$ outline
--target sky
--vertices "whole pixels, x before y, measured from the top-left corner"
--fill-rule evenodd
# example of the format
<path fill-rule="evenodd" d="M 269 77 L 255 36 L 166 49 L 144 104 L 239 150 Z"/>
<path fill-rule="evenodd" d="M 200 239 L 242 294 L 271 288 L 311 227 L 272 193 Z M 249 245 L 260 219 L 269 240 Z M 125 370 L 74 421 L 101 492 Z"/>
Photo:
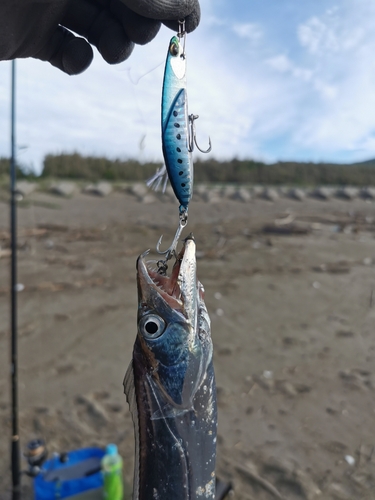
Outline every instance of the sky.
<path fill-rule="evenodd" d="M 197 30 L 187 36 L 186 42 L 189 113 L 200 114 L 196 124 L 198 141 L 204 149 L 210 135 L 212 142 L 212 153 L 201 157 L 223 160 L 235 157 L 242 159 L 250 158 L 271 162 L 279 160 L 349 162 L 365 160 L 375 157 L 375 3 L 371 0 L 282 0 L 235 0 L 201 0 L 202 20 Z M 160 102 L 165 58 L 172 32 L 164 27 L 150 44 L 136 48 L 128 60 L 116 66 L 107 65 L 96 50 L 94 61 L 88 70 L 80 75 L 69 77 L 46 63 L 31 59 L 17 60 L 17 142 L 18 162 L 40 173 L 45 154 L 78 152 L 82 154 L 124 159 L 135 158 L 144 161 L 162 161 L 160 131 Z M 0 62 L 0 156 L 10 156 L 10 62 Z"/>

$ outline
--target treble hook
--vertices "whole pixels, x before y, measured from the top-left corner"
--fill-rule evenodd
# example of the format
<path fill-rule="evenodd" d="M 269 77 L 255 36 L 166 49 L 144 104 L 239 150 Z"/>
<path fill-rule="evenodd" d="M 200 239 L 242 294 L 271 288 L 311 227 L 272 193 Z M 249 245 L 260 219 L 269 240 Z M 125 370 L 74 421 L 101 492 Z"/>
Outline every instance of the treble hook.
<path fill-rule="evenodd" d="M 211 140 L 209 136 L 209 146 L 207 150 L 202 150 L 199 146 L 197 142 L 195 125 L 194 121 L 199 118 L 199 115 L 190 114 L 188 118 L 189 118 L 189 137 L 188 146 L 189 152 L 193 152 L 194 148 L 194 144 L 200 152 L 204 153 L 208 153 L 211 151 L 212 147 Z"/>
<path fill-rule="evenodd" d="M 187 224 L 187 215 L 186 210 L 180 214 L 179 225 L 176 232 L 172 243 L 168 249 L 164 251 L 160 251 L 160 247 L 162 240 L 163 235 L 160 237 L 156 246 L 156 250 L 158 254 L 162 255 L 166 255 L 165 260 L 161 262 L 164 264 L 169 260 L 170 260 L 175 253 L 181 233 Z"/>

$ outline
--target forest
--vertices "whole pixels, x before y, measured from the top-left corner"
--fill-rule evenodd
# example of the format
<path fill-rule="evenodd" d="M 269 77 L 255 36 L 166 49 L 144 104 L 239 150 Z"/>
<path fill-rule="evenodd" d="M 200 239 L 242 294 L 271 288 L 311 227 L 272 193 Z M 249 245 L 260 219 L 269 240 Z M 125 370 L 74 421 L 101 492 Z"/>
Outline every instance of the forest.
<path fill-rule="evenodd" d="M 360 186 L 375 185 L 375 159 L 359 163 L 347 164 L 294 162 L 290 161 L 281 161 L 271 164 L 251 159 L 241 160 L 235 158 L 227 161 L 221 161 L 213 159 L 195 161 L 194 166 L 195 183 L 232 183 L 270 185 L 285 185 L 308 186 L 321 185 Z M 135 159 L 124 160 L 90 156 L 84 156 L 78 153 L 66 154 L 48 155 L 44 158 L 43 169 L 40 178 L 59 178 L 94 181 L 103 180 L 117 182 L 124 181 L 128 182 L 145 180 L 154 174 L 157 169 L 161 167 L 162 163 L 150 162 L 142 163 Z M 33 173 L 24 169 L 21 165 L 17 165 L 17 177 L 39 179 Z M 9 171 L 9 158 L 0 158 L 0 176 L 6 175 Z"/>

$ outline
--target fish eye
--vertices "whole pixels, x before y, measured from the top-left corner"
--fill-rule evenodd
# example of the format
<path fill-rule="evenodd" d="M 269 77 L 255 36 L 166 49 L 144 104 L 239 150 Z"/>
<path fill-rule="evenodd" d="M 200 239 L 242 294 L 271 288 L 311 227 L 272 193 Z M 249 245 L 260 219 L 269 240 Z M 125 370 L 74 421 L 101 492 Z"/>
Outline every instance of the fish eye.
<path fill-rule="evenodd" d="M 150 314 L 141 318 L 139 327 L 141 332 L 146 338 L 151 339 L 155 339 L 161 336 L 165 329 L 165 321 L 161 317 L 154 314 Z"/>
<path fill-rule="evenodd" d="M 174 43 L 173 42 L 170 46 L 170 54 L 173 56 L 177 56 L 179 52 L 179 49 L 178 44 Z"/>

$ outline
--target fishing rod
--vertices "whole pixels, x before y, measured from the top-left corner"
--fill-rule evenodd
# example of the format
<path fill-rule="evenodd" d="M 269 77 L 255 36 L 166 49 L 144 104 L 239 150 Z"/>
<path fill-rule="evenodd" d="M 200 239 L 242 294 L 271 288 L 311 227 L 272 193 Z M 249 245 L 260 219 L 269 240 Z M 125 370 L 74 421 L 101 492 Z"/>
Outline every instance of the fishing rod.
<path fill-rule="evenodd" d="M 12 500 L 20 500 L 20 448 L 19 437 L 18 414 L 18 364 L 17 341 L 17 218 L 16 195 L 16 174 L 15 141 L 15 98 L 16 76 L 16 63 L 14 59 L 11 64 L 11 149 L 10 172 L 10 222 L 11 244 L 11 281 L 10 286 L 11 308 L 10 314 L 11 324 L 11 417 L 12 425 L 11 448 L 12 493 Z"/>

